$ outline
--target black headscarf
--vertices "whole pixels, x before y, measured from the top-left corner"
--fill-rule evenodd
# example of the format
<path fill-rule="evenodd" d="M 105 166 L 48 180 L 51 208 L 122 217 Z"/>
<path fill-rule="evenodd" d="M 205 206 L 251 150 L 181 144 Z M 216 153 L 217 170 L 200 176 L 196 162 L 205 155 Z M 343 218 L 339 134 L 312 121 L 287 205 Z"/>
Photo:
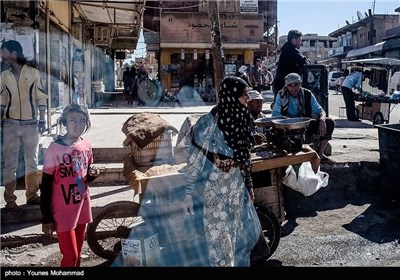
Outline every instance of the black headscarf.
<path fill-rule="evenodd" d="M 230 77 L 226 77 L 222 82 L 219 91 L 219 102 L 217 106 L 213 108 L 212 113 L 217 115 L 216 121 L 219 128 L 223 134 L 225 143 L 233 150 L 234 154 L 233 158 L 238 162 L 244 163 L 246 166 L 250 166 L 251 162 L 249 155 L 249 150 L 252 145 L 252 128 L 253 124 L 251 118 L 250 113 L 247 107 L 240 103 L 239 99 L 243 94 L 245 90 L 249 85 L 242 78 L 232 76 Z"/>

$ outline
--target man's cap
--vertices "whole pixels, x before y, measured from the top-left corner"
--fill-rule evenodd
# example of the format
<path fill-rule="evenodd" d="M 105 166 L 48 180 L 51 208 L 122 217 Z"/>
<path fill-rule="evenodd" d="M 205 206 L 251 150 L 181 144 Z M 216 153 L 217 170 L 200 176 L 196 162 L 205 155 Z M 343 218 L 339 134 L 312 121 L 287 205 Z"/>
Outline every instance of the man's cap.
<path fill-rule="evenodd" d="M 257 62 L 261 62 L 262 61 L 261 58 L 257 58 L 256 61 Z"/>
<path fill-rule="evenodd" d="M 295 73 L 290 73 L 286 76 L 285 77 L 285 84 L 286 86 L 293 83 L 302 83 L 302 80 L 299 74 Z"/>
<path fill-rule="evenodd" d="M 256 90 L 252 90 L 248 92 L 249 96 L 250 96 L 251 100 L 263 100 L 263 98 L 261 94 Z"/>

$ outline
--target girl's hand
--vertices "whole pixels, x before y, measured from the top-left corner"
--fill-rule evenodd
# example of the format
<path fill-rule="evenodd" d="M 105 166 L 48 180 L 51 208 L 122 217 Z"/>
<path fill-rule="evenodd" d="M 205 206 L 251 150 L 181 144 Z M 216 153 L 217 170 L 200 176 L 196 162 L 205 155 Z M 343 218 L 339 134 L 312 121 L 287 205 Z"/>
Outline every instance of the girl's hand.
<path fill-rule="evenodd" d="M 95 177 L 99 176 L 101 172 L 102 169 L 99 167 L 91 165 L 89 168 L 88 173 L 90 176 Z"/>
<path fill-rule="evenodd" d="M 55 231 L 54 227 L 54 223 L 48 223 L 46 224 L 42 224 L 42 232 L 47 236 L 51 237 L 54 231 Z"/>

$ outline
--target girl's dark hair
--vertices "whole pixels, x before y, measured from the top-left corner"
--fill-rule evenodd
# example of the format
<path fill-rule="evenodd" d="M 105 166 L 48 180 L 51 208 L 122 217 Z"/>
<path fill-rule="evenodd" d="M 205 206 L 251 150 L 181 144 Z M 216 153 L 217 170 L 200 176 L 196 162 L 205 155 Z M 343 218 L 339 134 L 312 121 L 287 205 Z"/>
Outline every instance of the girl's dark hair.
<path fill-rule="evenodd" d="M 90 129 L 91 125 L 90 116 L 89 118 L 89 113 L 86 107 L 82 105 L 74 103 L 70 104 L 65 107 L 61 116 L 60 119 L 59 119 L 62 125 L 66 126 L 67 121 L 67 117 L 69 113 L 74 112 L 81 113 L 85 115 L 86 119 L 86 127 L 84 132 L 86 132 Z"/>
<path fill-rule="evenodd" d="M 15 52 L 17 53 L 17 63 L 20 64 L 27 64 L 27 60 L 24 55 L 23 53 L 23 49 L 21 45 L 18 41 L 12 40 L 8 40 L 10 41 L 3 42 L 2 46 L 1 44 L 1 49 L 7 49 L 10 53 Z"/>

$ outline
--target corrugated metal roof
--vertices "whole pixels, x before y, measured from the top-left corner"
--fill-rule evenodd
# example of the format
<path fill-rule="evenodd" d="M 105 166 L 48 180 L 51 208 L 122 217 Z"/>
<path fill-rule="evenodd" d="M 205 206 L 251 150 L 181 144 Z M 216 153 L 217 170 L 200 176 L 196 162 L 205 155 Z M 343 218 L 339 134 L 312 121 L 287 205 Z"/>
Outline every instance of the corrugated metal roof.
<path fill-rule="evenodd" d="M 132 49 L 136 48 L 142 22 L 142 17 L 146 0 L 138 0 L 134 1 L 130 0 L 100 0 L 84 1 L 76 0 L 73 4 L 82 17 L 86 20 L 93 23 L 95 26 L 103 28 L 105 27 L 110 29 L 110 31 L 106 33 L 110 35 L 110 37 L 107 41 L 107 46 L 114 49 Z"/>
<path fill-rule="evenodd" d="M 379 42 L 379 43 L 365 47 L 351 50 L 347 53 L 346 58 L 349 58 L 363 55 L 371 53 L 378 52 L 382 51 L 382 49 L 384 42 Z"/>

